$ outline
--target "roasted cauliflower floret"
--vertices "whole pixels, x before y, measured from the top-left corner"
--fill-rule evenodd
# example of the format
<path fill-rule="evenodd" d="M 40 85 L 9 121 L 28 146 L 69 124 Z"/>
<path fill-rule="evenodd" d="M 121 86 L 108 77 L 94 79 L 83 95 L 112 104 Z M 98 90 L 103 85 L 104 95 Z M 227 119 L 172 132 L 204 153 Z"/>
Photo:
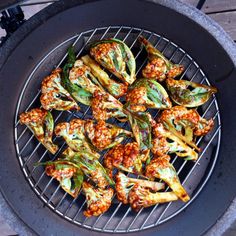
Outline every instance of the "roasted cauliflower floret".
<path fill-rule="evenodd" d="M 53 109 L 58 110 L 79 110 L 80 108 L 76 102 L 68 92 L 63 87 L 61 83 L 61 75 L 60 77 L 61 69 L 59 68 L 53 71 L 52 71 L 51 75 L 45 78 L 42 82 L 42 94 L 40 98 L 40 102 L 41 102 L 43 108 L 47 110 Z"/>
<path fill-rule="evenodd" d="M 176 106 L 168 110 L 163 111 L 159 119 L 159 122 L 163 123 L 166 128 L 167 129 L 189 145 L 193 147 L 198 150 L 199 150 L 193 141 L 193 136 L 201 136 L 205 135 L 213 128 L 214 124 L 213 119 L 207 120 L 201 117 L 196 110 L 192 109 L 188 109 L 182 106 Z"/>
<path fill-rule="evenodd" d="M 156 81 L 142 78 L 135 82 L 135 83 L 128 92 L 126 96 L 126 100 L 129 105 L 130 105 L 130 109 L 135 112 L 140 111 L 144 111 L 148 108 L 167 109 L 171 108 L 172 105 L 168 95 L 164 88 L 157 82 Z"/>
<path fill-rule="evenodd" d="M 130 84 L 132 84 L 136 78 L 135 76 L 136 70 L 136 63 L 133 55 L 131 51 L 126 44 L 121 41 L 117 39 L 108 39 L 106 40 L 102 40 L 95 43 L 91 46 L 90 53 L 93 58 L 100 64 L 124 82 Z"/>
<path fill-rule="evenodd" d="M 72 150 L 76 151 L 80 151 L 83 149 L 85 149 L 91 152 L 99 158 L 99 156 L 94 150 L 91 144 L 86 139 L 84 127 L 85 121 L 80 119 L 74 119 L 69 122 L 70 123 L 66 122 L 60 123 L 56 126 L 54 131 L 57 136 L 59 136 L 63 137 L 67 144 Z"/>
<path fill-rule="evenodd" d="M 32 131 L 34 135 L 43 146 L 53 154 L 55 154 L 58 149 L 57 145 L 53 144 L 52 139 L 53 132 L 54 126 L 54 121 L 51 113 L 50 112 L 43 109 L 37 108 L 36 108 L 26 112 L 20 114 L 20 123 L 25 125 Z"/>
<path fill-rule="evenodd" d="M 92 103 L 91 105 L 93 113 L 94 118 L 97 120 L 106 120 L 112 117 L 114 117 L 120 120 L 120 121 L 124 121 L 127 120 L 127 117 L 123 110 L 123 104 L 121 103 L 116 99 L 107 93 L 96 90 L 93 95 Z"/>
<path fill-rule="evenodd" d="M 174 192 L 156 192 L 154 193 L 150 191 L 150 189 L 144 186 L 138 185 L 140 184 L 135 184 L 135 185 L 131 190 L 129 194 L 129 202 L 131 206 L 134 211 L 138 211 L 142 208 L 149 207 L 156 204 L 169 202 L 178 200 L 178 198 L 175 194 Z"/>
<path fill-rule="evenodd" d="M 207 102 L 211 95 L 217 92 L 217 89 L 213 87 L 201 84 L 200 84 L 185 80 L 173 80 L 175 79 L 168 78 L 166 81 L 167 88 L 173 101 L 177 104 L 180 105 L 187 107 L 196 107 L 202 105 Z"/>
<path fill-rule="evenodd" d="M 92 143 L 94 146 L 100 150 L 110 148 L 120 143 L 124 140 L 124 138 L 132 135 L 132 133 L 126 130 L 122 129 L 117 126 L 106 123 L 102 120 L 100 120 L 96 123 L 95 121 L 91 120 L 87 120 L 85 123 L 85 131 L 88 138 Z"/>
<path fill-rule="evenodd" d="M 104 189 L 108 186 L 110 186 L 114 185 L 114 181 L 109 176 L 107 172 L 97 159 L 97 156 L 96 156 L 92 153 L 85 150 L 81 150 L 80 152 L 76 152 L 72 160 L 74 162 L 78 165 L 85 175 L 89 178 L 100 188 Z"/>
<path fill-rule="evenodd" d="M 122 96 L 126 93 L 128 87 L 127 84 L 118 82 L 110 78 L 107 73 L 103 70 L 101 68 L 99 64 L 90 57 L 88 56 L 90 55 L 86 55 L 81 58 L 81 59 L 84 63 L 86 65 L 89 67 L 90 67 L 91 71 L 95 77 L 96 77 L 99 82 L 110 94 L 116 98 L 118 98 Z"/>
<path fill-rule="evenodd" d="M 80 59 L 76 61 L 76 57 L 75 53 L 74 48 L 72 45 L 68 50 L 67 61 L 65 65 L 63 66 L 62 81 L 61 79 L 62 85 L 70 94 L 76 101 L 86 105 L 91 105 L 92 96 L 94 88 L 99 89 L 101 89 L 95 84 L 99 85 L 96 79 L 91 73 L 89 68 L 85 65 L 83 63 Z"/>
<path fill-rule="evenodd" d="M 183 72 L 184 68 L 182 65 L 180 65 L 174 64 L 167 59 L 166 60 L 165 56 L 150 43 L 143 37 L 141 35 L 139 38 L 140 43 L 144 46 L 148 54 L 148 57 L 149 61 L 147 65 L 142 71 L 142 73 L 145 78 L 159 80 L 157 81 L 162 81 L 166 79 L 167 78 L 174 78 L 178 76 Z"/>
<path fill-rule="evenodd" d="M 77 197 L 81 188 L 84 177 L 83 173 L 79 168 L 74 165 L 73 165 L 66 161 L 62 160 L 56 160 L 58 161 L 47 163 L 45 170 L 47 175 L 50 176 L 60 182 L 60 185 L 64 191 L 65 191 L 75 198 Z"/>
<path fill-rule="evenodd" d="M 104 166 L 110 170 L 111 172 L 113 168 L 115 168 L 128 172 L 141 174 L 142 172 L 142 167 L 143 163 L 147 160 L 148 156 L 146 152 L 142 152 L 140 151 L 137 143 L 133 142 L 134 143 L 120 144 L 119 144 L 113 148 L 105 155 L 104 160 Z"/>
<path fill-rule="evenodd" d="M 124 204 L 127 204 L 128 202 L 128 196 L 130 191 L 133 187 L 136 183 L 137 184 L 144 187 L 144 186 L 149 188 L 153 191 L 158 191 L 164 188 L 165 184 L 163 183 L 156 182 L 145 180 L 140 179 L 132 178 L 127 177 L 127 176 L 120 172 L 118 172 L 118 173 L 116 176 L 116 183 L 115 187 L 117 195 L 118 200 Z"/>
<path fill-rule="evenodd" d="M 85 194 L 87 203 L 87 208 L 84 212 L 85 217 L 98 216 L 106 212 L 109 208 L 111 204 L 114 191 L 112 188 L 104 189 L 96 188 L 87 182 L 83 182 L 83 190 Z"/>
<path fill-rule="evenodd" d="M 146 176 L 150 178 L 154 178 L 153 177 L 161 179 L 169 185 L 169 186 L 173 191 L 182 201 L 186 202 L 190 199 L 186 191 L 181 184 L 175 169 L 173 165 L 170 162 L 170 156 L 166 155 L 160 157 L 152 159 L 151 162 L 146 167 Z"/>
<path fill-rule="evenodd" d="M 198 156 L 198 154 L 191 148 L 186 144 L 179 138 L 165 128 L 164 128 L 163 124 L 159 123 L 158 123 L 154 125 L 153 130 L 152 148 L 151 151 L 157 156 L 162 156 L 162 155 L 175 153 L 176 155 L 180 157 L 184 157 L 189 160 L 197 160 Z"/>

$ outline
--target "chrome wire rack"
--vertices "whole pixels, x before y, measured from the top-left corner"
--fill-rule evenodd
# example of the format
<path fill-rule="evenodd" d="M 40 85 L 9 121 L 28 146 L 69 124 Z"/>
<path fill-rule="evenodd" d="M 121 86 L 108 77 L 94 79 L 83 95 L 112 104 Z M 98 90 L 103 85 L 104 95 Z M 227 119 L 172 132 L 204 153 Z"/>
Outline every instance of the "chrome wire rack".
<path fill-rule="evenodd" d="M 119 233 L 137 231 L 156 226 L 172 218 L 181 212 L 195 199 L 207 182 L 213 170 L 217 158 L 220 145 L 221 130 L 220 115 L 217 102 L 215 95 L 205 104 L 198 109 L 199 113 L 205 118 L 209 118 L 213 117 L 215 124 L 214 129 L 207 135 L 198 139 L 197 144 L 201 149 L 197 162 L 186 161 L 176 156 L 172 156 L 171 160 L 176 169 L 182 183 L 191 197 L 191 199 L 187 204 L 180 201 L 161 204 L 148 208 L 142 209 L 137 213 L 133 212 L 128 205 L 124 205 L 118 202 L 115 197 L 109 210 L 98 217 L 87 218 L 83 215 L 83 211 L 86 207 L 86 202 L 83 193 L 74 199 L 62 190 L 58 182 L 45 174 L 44 167 L 33 165 L 37 162 L 43 162 L 49 160 L 55 160 L 66 146 L 63 141 L 55 137 L 54 141 L 60 145 L 60 149 L 55 155 L 51 155 L 34 137 L 30 131 L 25 127 L 19 124 L 19 114 L 32 108 L 39 107 L 40 85 L 43 78 L 50 73 L 54 66 L 59 67 L 63 64 L 67 56 L 66 51 L 69 46 L 73 44 L 79 56 L 85 54 L 87 45 L 93 41 L 104 38 L 117 38 L 124 41 L 133 51 L 137 64 L 137 76 L 140 76 L 140 72 L 146 61 L 146 54 L 140 47 L 137 40 L 140 35 L 144 36 L 152 43 L 168 58 L 175 63 L 179 63 L 185 66 L 185 70 L 180 79 L 184 78 L 196 82 L 206 84 L 210 84 L 205 74 L 191 56 L 173 42 L 166 38 L 148 30 L 124 26 L 111 26 L 107 27 L 92 29 L 78 34 L 59 44 L 40 60 L 28 77 L 23 88 L 17 104 L 15 116 L 15 143 L 20 165 L 27 180 L 40 199 L 57 214 L 70 221 L 81 226 L 98 231 Z M 66 111 L 62 112 L 52 111 L 56 124 L 62 121 L 68 121 L 74 118 L 88 119 L 92 117 L 91 108 L 81 105 L 82 109 L 78 112 L 72 112 Z M 114 120 L 110 121 L 124 127 L 128 127 L 127 123 L 120 123 Z M 149 110 L 154 117 L 158 116 L 158 110 Z"/>

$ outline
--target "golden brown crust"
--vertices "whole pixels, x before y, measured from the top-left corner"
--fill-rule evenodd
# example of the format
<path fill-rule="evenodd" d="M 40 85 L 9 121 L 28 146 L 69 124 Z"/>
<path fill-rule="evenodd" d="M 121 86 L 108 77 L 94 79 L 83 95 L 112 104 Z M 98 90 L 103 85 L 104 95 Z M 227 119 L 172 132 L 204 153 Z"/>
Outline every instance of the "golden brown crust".
<path fill-rule="evenodd" d="M 107 120 L 109 118 L 108 114 L 103 106 L 103 105 L 102 101 L 107 99 L 105 98 L 109 96 L 108 94 L 101 93 L 100 91 L 96 90 L 93 95 L 92 103 L 91 105 L 93 113 L 94 118 L 97 120 Z"/>
<path fill-rule="evenodd" d="M 117 46 L 117 43 L 111 42 L 107 43 L 105 43 L 99 44 L 94 47 L 90 49 L 90 54 L 94 57 L 96 61 L 100 61 L 101 59 L 105 57 L 108 58 L 107 55 L 111 50 L 112 49 L 116 50 Z M 110 66 L 108 69 L 113 71 L 114 72 L 116 71 L 115 68 L 114 68 Z M 108 65 L 112 65 L 113 63 L 111 62 L 109 63 L 106 64 Z"/>
<path fill-rule="evenodd" d="M 23 124 L 28 124 L 34 122 L 32 123 L 42 124 L 47 114 L 47 111 L 43 109 L 37 108 L 31 110 L 30 111 L 21 113 L 20 116 L 20 123 Z"/>
<path fill-rule="evenodd" d="M 74 119 L 69 122 L 70 123 L 64 122 L 60 123 L 55 127 L 54 132 L 57 136 L 60 136 L 60 134 L 63 130 L 67 130 L 68 128 L 68 133 L 71 134 L 72 134 L 78 130 L 81 130 L 79 129 L 83 128 L 85 121 L 80 119 Z"/>
<path fill-rule="evenodd" d="M 165 61 L 163 59 L 159 58 L 154 58 L 148 62 L 146 66 L 142 71 L 142 73 L 145 78 L 154 79 L 155 79 L 161 82 L 162 81 L 166 78 L 167 67 Z"/>
<path fill-rule="evenodd" d="M 145 175 L 148 177 L 153 178 L 155 176 L 157 172 L 157 168 L 168 168 L 169 166 L 170 156 L 168 155 L 163 155 L 157 158 L 153 158 L 150 163 L 150 164 L 146 166 Z"/>
<path fill-rule="evenodd" d="M 118 173 L 115 178 L 116 182 L 115 180 L 116 183 L 115 186 L 117 197 L 118 200 L 124 204 L 128 204 L 129 203 L 128 198 L 128 192 L 125 192 L 125 189 L 123 185 L 124 185 L 122 178 L 121 179 Z"/>
<path fill-rule="evenodd" d="M 161 115 L 158 121 L 164 123 L 165 121 L 172 120 L 176 125 L 184 121 L 188 122 L 188 124 L 187 125 L 193 129 L 194 135 L 199 136 L 205 135 L 213 129 L 214 123 L 213 119 L 207 120 L 201 117 L 195 109 L 188 109 L 183 106 L 175 106 L 168 110 L 164 110 Z"/>
<path fill-rule="evenodd" d="M 154 155 L 161 156 L 165 154 L 169 151 L 169 148 L 168 143 L 165 137 L 162 136 L 162 133 L 160 133 L 160 129 L 164 129 L 164 126 L 160 123 L 156 123 L 153 127 L 152 131 L 154 136 L 152 140 L 152 144 L 153 144 L 151 151 L 152 151 Z"/>
<path fill-rule="evenodd" d="M 132 143 L 127 143 L 124 147 L 123 163 L 121 163 L 125 166 L 124 167 L 128 168 L 133 166 L 134 164 L 135 159 L 136 159 L 139 154 L 139 147 L 137 143 L 135 142 Z"/>
<path fill-rule="evenodd" d="M 205 123 L 204 129 L 195 129 L 194 131 L 194 135 L 199 136 L 203 136 L 210 132 L 214 126 L 214 122 L 213 119 L 211 119 L 207 121 L 204 119 L 204 125 Z"/>
<path fill-rule="evenodd" d="M 83 212 L 86 217 L 97 216 L 98 216 L 101 214 L 102 214 L 108 210 L 110 206 L 112 201 L 112 197 L 114 192 L 115 191 L 111 188 L 104 190 L 102 196 L 101 194 L 100 196 L 99 189 L 95 189 L 92 185 L 87 182 L 83 182 L 83 189 L 87 189 L 85 190 L 85 194 L 88 191 L 95 192 L 91 194 L 86 194 L 87 205 L 87 209 Z M 96 198 L 92 196 L 92 194 L 96 194 Z"/>
<path fill-rule="evenodd" d="M 152 202 L 147 198 L 141 198 L 140 195 L 142 194 L 143 196 L 148 195 L 147 192 L 148 190 L 144 188 L 137 184 L 135 184 L 133 188 L 131 190 L 129 194 L 129 198 L 128 198 L 130 205 L 134 211 L 139 211 L 142 207 L 146 207 L 150 205 L 151 205 Z"/>
<path fill-rule="evenodd" d="M 109 152 L 105 155 L 104 160 L 104 166 L 109 169 L 111 169 L 115 167 L 119 167 L 120 164 L 126 168 L 133 167 L 135 161 L 139 154 L 139 148 L 137 143 L 135 142 L 131 142 L 133 143 L 128 143 L 124 145 L 123 144 L 119 144 L 113 148 L 109 150 Z"/>
<path fill-rule="evenodd" d="M 145 105 L 146 103 L 146 102 L 143 97 L 147 96 L 146 95 L 146 88 L 144 87 L 139 87 L 128 91 L 126 97 L 126 101 L 130 103 L 130 109 L 135 112 L 141 111 L 145 111 L 146 109 Z"/>
<path fill-rule="evenodd" d="M 52 109 L 61 110 L 79 110 L 80 108 L 78 105 L 67 91 L 62 87 L 61 83 L 60 74 L 62 70 L 58 68 L 53 71 L 50 75 L 43 79 L 41 88 L 42 90 L 42 94 L 40 98 L 40 101 L 44 109 L 48 110 Z M 61 99 L 59 97 L 63 95 L 67 100 L 65 101 Z"/>
<path fill-rule="evenodd" d="M 180 65 L 173 65 L 169 71 L 168 72 L 166 76 L 168 78 L 174 78 L 179 75 L 184 71 L 184 66 Z"/>
<path fill-rule="evenodd" d="M 85 130 L 89 138 L 94 146 L 101 150 L 105 149 L 107 146 L 111 144 L 112 140 L 112 135 L 111 131 L 107 126 L 105 122 L 106 121 L 100 120 L 96 123 L 91 120 L 89 120 L 85 122 Z"/>
<path fill-rule="evenodd" d="M 55 165 L 51 164 L 53 165 L 47 165 L 45 169 L 45 171 L 47 175 L 52 177 L 59 181 L 60 181 L 65 178 L 72 178 L 74 174 L 77 171 L 76 168 L 71 166 L 71 167 L 60 169 L 57 170 L 55 167 Z"/>

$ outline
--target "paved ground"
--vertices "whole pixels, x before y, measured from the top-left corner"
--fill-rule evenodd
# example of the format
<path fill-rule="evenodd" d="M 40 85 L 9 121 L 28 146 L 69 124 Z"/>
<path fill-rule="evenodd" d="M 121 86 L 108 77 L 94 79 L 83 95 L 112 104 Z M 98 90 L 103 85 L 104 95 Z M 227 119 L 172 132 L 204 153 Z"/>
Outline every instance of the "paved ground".
<path fill-rule="evenodd" d="M 236 40 L 236 0 L 206 0 L 201 9 L 204 12 L 209 16 L 219 23 L 225 30 L 233 39 L 234 40 Z M 22 8 L 24 12 L 26 20 L 27 19 L 28 19 L 33 15 L 49 4 L 48 2 L 47 4 L 39 5 L 23 6 Z M 0 236 L 16 235 L 14 231 L 8 226 L 0 216 Z M 236 236 L 236 223 L 232 225 L 232 226 L 228 231 L 223 234 L 225 236 Z M 199 1 L 200 0 L 183 0 L 181 1 L 192 5 L 196 7 L 198 5 Z M 5 35 L 4 31 L 0 29 L 0 37 Z M 37 2 L 37 0 L 32 0 L 29 2 Z M 42 3 L 43 0 L 41 0 Z"/>

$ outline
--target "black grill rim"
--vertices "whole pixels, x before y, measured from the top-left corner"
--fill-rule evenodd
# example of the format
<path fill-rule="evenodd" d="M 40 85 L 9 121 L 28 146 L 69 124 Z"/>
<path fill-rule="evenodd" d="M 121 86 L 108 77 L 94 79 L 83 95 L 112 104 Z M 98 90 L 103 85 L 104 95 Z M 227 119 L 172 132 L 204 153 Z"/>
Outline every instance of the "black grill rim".
<path fill-rule="evenodd" d="M 181 8 L 189 11 L 184 13 L 185 15 L 192 16 L 195 20 L 200 15 L 202 19 L 197 20 L 205 29 L 208 28 L 212 35 L 216 37 L 219 43 L 225 42 L 226 43 L 222 46 L 226 51 L 230 52 L 229 55 L 231 59 L 235 62 L 235 47 L 232 41 L 226 33 L 222 31 L 221 27 L 220 27 L 215 23 L 202 14 L 203 13 L 196 13 L 196 10 L 183 4 L 176 1 L 168 1 L 167 3 L 163 3 L 163 1 L 159 1 L 161 5 L 167 5 L 172 8 L 174 8 L 174 4 L 178 3 Z M 2 55 L 0 64 L 2 68 L 8 57 L 18 43 L 33 29 L 38 25 L 40 25 L 42 19 L 45 20 L 58 11 L 62 10 L 62 6 L 57 3 L 58 9 L 50 7 L 44 12 L 39 13 L 32 19 L 31 24 L 27 23 L 24 27 L 20 28 L 13 36 L 15 39 L 9 40 L 5 46 L 1 50 L 1 55 Z M 4 148 L 1 144 L 1 153 L 5 155 Z M 228 77 L 233 78 L 235 71 Z M 65 4 L 64 7 L 69 6 L 67 5 L 73 6 L 69 4 Z M 206 21 L 210 25 L 206 27 Z M 185 10 L 176 9 L 181 12 Z M 4 120 L 1 114 L 1 121 Z M 225 89 L 230 94 L 230 90 Z M 44 15 L 47 11 L 48 16 Z M 4 191 L 3 190 L 2 185 L 0 190 Z M 228 82 L 228 83 L 232 83 L 232 80 Z M 211 178 L 215 178 L 216 174 Z M 215 32 L 211 29 L 214 28 Z M 75 6 L 77 4 L 74 2 Z M 38 17 L 41 19 L 36 19 Z M 231 199 L 234 197 L 232 195 Z M 228 206 L 225 206 L 225 210 L 226 208 Z M 18 37 L 16 40 L 16 36 Z M 25 28 L 30 27 L 27 29 Z M 221 38 L 221 40 L 218 39 Z M 233 125 L 232 128 L 233 130 Z"/>

